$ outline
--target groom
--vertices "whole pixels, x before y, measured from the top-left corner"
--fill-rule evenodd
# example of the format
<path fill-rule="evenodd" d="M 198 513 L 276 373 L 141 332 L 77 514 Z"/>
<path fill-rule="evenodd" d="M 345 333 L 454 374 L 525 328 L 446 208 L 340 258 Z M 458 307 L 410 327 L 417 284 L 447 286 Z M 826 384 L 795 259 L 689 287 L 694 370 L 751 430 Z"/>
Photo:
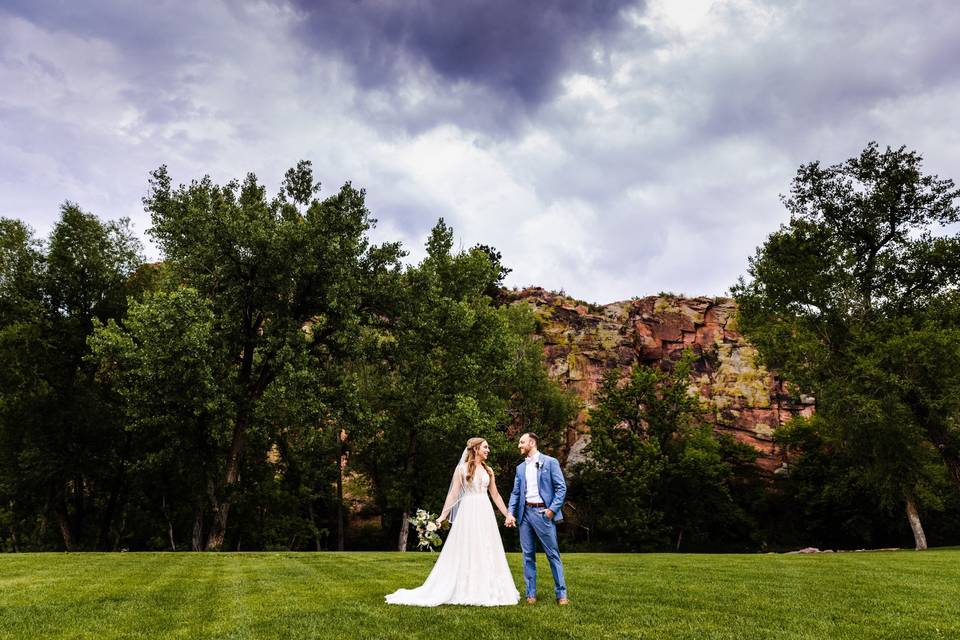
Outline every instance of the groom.
<path fill-rule="evenodd" d="M 505 526 L 512 527 L 519 525 L 519 531 L 524 563 L 524 576 L 526 587 L 526 602 L 533 605 L 536 601 L 536 540 L 539 539 L 549 562 L 554 581 L 557 601 L 560 605 L 568 605 L 566 585 L 558 548 L 555 523 L 563 520 L 562 509 L 566 493 L 566 484 L 558 461 L 554 458 L 539 452 L 537 447 L 538 439 L 535 433 L 526 433 L 521 436 L 518 447 L 525 458 L 517 468 L 514 485 L 510 498 Z"/>

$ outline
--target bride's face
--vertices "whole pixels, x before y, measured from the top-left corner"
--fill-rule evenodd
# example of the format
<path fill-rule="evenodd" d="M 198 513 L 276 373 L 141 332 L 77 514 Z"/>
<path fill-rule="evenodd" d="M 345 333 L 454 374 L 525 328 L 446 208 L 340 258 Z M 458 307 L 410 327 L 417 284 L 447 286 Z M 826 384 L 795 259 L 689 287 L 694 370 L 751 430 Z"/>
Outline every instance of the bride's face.
<path fill-rule="evenodd" d="M 481 461 L 485 461 L 488 457 L 490 450 L 488 443 L 484 441 L 478 446 L 476 450 L 477 454 L 477 458 Z"/>

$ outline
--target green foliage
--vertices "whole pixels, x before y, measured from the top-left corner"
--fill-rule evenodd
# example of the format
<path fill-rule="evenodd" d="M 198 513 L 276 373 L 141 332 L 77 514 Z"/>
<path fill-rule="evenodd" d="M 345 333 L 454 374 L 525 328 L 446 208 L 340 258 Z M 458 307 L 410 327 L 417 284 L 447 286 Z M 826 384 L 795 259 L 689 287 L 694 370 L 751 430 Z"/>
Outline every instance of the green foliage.
<path fill-rule="evenodd" d="M 496 299 L 503 284 L 503 280 L 513 271 L 502 263 L 502 253 L 491 246 L 481 244 L 476 244 L 472 251 L 479 251 L 485 254 L 494 268 L 495 276 L 486 289 L 484 293 L 493 299 Z"/>
<path fill-rule="evenodd" d="M 783 547 L 812 546 L 831 549 L 891 547 L 906 543 L 910 534 L 902 518 L 892 518 L 895 506 L 898 514 L 900 505 L 890 505 L 876 490 L 869 474 L 864 473 L 865 464 L 855 451 L 834 437 L 834 432 L 824 426 L 821 415 L 810 418 L 796 418 L 777 430 L 776 441 L 789 455 L 790 463 L 776 474 L 774 489 L 777 502 L 773 513 L 769 514 L 772 528 L 767 534 Z"/>
<path fill-rule="evenodd" d="M 492 463 L 505 474 L 515 456 L 507 436 L 511 415 L 519 421 L 557 429 L 570 418 L 569 402 L 547 383 L 541 353 L 530 338 L 531 317 L 518 310 L 495 308 L 487 292 L 503 267 L 482 249 L 453 253 L 453 231 L 441 218 L 426 241 L 427 256 L 419 265 L 406 269 L 390 313 L 392 319 L 376 336 L 376 357 L 364 371 L 363 385 L 367 400 L 379 417 L 352 431 L 351 444 L 357 467 L 372 478 L 376 489 L 376 499 L 392 530 L 398 533 L 402 515 L 417 507 L 441 505 L 459 452 L 470 437 L 486 437 L 492 449 Z M 529 389 L 532 396 L 521 400 L 518 396 Z"/>
<path fill-rule="evenodd" d="M 749 263 L 748 276 L 731 289 L 739 305 L 739 325 L 769 366 L 778 369 L 799 391 L 816 396 L 817 428 L 854 465 L 859 479 L 879 494 L 881 506 L 918 503 L 933 508 L 940 502 L 929 489 L 938 473 L 931 463 L 938 456 L 960 483 L 960 441 L 956 427 L 960 367 L 955 320 L 960 309 L 955 289 L 960 280 L 960 237 L 944 228 L 960 218 L 955 201 L 960 194 L 952 181 L 921 174 L 922 157 L 903 148 L 881 152 L 873 142 L 857 157 L 826 169 L 816 162 L 800 167 L 785 204 L 791 215 L 790 222 L 769 237 Z"/>
<path fill-rule="evenodd" d="M 202 527 L 203 499 L 210 480 L 217 475 L 216 465 L 230 445 L 229 421 L 232 411 L 226 385 L 230 372 L 217 357 L 214 335 L 215 318 L 208 302 L 193 289 L 183 289 L 148 293 L 142 302 L 132 302 L 121 328 L 115 320 L 98 325 L 89 342 L 91 349 L 90 360 L 98 365 L 97 378 L 122 399 L 121 406 L 130 442 L 129 470 L 143 510 L 165 520 L 169 546 L 176 550 L 176 532 L 190 531 L 195 523 Z M 198 536 L 189 546 L 196 550 L 202 548 Z M 189 502 L 183 503 L 181 496 L 188 497 Z"/>
<path fill-rule="evenodd" d="M 507 492 L 516 460 L 515 435 L 537 431 L 544 450 L 564 449 L 581 401 L 548 377 L 533 310 L 522 304 L 502 305 L 500 286 L 509 272 L 499 251 L 487 244 L 455 251 L 453 230 L 441 219 L 431 232 L 421 264 L 404 266 L 400 243 L 370 244 L 374 222 L 362 191 L 348 184 L 324 198 L 308 161 L 287 170 L 279 192 L 271 198 L 253 175 L 218 186 L 208 176 L 176 187 L 163 166 L 152 174 L 145 203 L 163 262 L 143 265 L 128 221 L 104 222 L 67 202 L 49 238 L 40 242 L 22 222 L 0 219 L 0 543 L 4 549 L 283 549 L 382 548 L 396 539 L 405 513 L 442 504 L 454 462 L 468 437 L 486 437 L 502 494 Z M 751 259 L 749 275 L 734 288 L 741 308 L 740 325 L 795 392 L 816 395 L 818 417 L 782 428 L 777 437 L 791 461 L 769 486 L 756 468 L 754 449 L 711 431 L 688 388 L 689 356 L 665 370 L 636 367 L 624 378 L 612 371 L 604 380 L 590 417 L 592 443 L 570 482 L 571 521 L 592 531 L 593 543 L 621 549 L 739 549 L 816 541 L 832 546 L 899 544 L 907 528 L 889 517 L 906 504 L 920 507 L 935 540 L 949 540 L 960 527 L 960 352 L 960 239 L 937 227 L 957 222 L 953 182 L 922 175 L 916 153 L 869 146 L 859 157 L 836 167 L 803 166 L 785 203 L 793 216 Z"/>
<path fill-rule="evenodd" d="M 541 449 L 547 450 L 562 447 L 568 429 L 581 409 L 582 402 L 573 390 L 564 388 L 547 375 L 543 343 L 536 335 L 536 317 L 530 304 L 518 304 L 502 307 L 498 310 L 508 328 L 505 335 L 509 360 L 512 366 L 503 393 L 509 397 L 508 413 L 511 426 L 519 433 L 533 432 L 538 435 Z M 507 465 L 503 470 L 512 474 L 512 465 Z"/>
<path fill-rule="evenodd" d="M 54 543 L 58 532 L 66 549 L 105 547 L 124 482 L 122 426 L 110 397 L 94 382 L 90 368 L 85 366 L 86 340 L 96 321 L 120 317 L 125 313 L 128 277 L 139 267 L 139 245 L 125 220 L 105 223 L 67 202 L 46 243 L 37 242 L 28 228 L 18 221 L 0 220 L 0 354 L 4 363 L 0 375 L 0 502 L 5 505 L 12 539 L 19 548 L 34 548 Z"/>
<path fill-rule="evenodd" d="M 323 426 L 326 442 L 347 426 L 348 407 L 337 405 L 338 389 L 349 384 L 350 362 L 361 355 L 363 329 L 380 323 L 381 296 L 396 276 L 402 251 L 396 243 L 372 247 L 365 236 L 375 223 L 366 207 L 364 192 L 346 184 L 334 195 L 320 200 L 309 162 L 302 162 L 287 172 L 280 193 L 271 201 L 252 173 L 243 180 L 216 186 L 208 177 L 175 188 L 164 166 L 154 172 L 145 205 L 154 222 L 151 230 L 177 279 L 196 289 L 209 303 L 216 321 L 212 336 L 220 369 L 227 372 L 220 381 L 231 408 L 229 446 L 214 463 L 217 474 L 208 478 L 210 522 L 206 547 L 217 550 L 224 542 L 228 512 L 240 490 L 239 477 L 264 480 L 269 477 L 263 461 L 273 444 L 291 456 L 284 464 L 298 466 L 286 444 L 290 437 L 313 441 L 303 430 Z M 307 376 L 306 387 L 335 401 L 330 407 L 301 403 L 291 404 L 287 413 L 296 436 L 285 433 L 265 407 L 285 394 L 271 385 L 300 384 Z M 304 491 L 308 503 L 317 492 L 315 487 Z M 301 480 L 313 475 L 307 472 L 296 475 Z M 340 457 L 331 455 L 328 466 Z"/>
<path fill-rule="evenodd" d="M 747 517 L 733 496 L 735 458 L 748 452 L 729 441 L 721 442 L 702 421 L 698 398 L 687 390 L 693 356 L 688 351 L 669 373 L 637 363 L 625 378 L 617 369 L 606 372 L 589 417 L 590 442 L 587 448 L 588 459 L 575 467 L 572 500 L 588 506 L 584 511 L 597 536 L 610 538 L 623 549 L 653 549 L 730 542 L 732 532 L 742 533 L 748 526 Z"/>
<path fill-rule="evenodd" d="M 354 490 L 374 500 L 369 515 L 379 515 L 396 534 L 400 514 L 418 501 L 442 498 L 456 454 L 469 436 L 487 436 L 505 470 L 509 427 L 535 428 L 556 444 L 577 408 L 574 399 L 547 379 L 528 310 L 495 307 L 492 300 L 508 271 L 495 248 L 483 245 L 454 254 L 452 229 L 440 221 L 428 241 L 428 256 L 420 266 L 403 269 L 400 243 L 370 244 L 366 236 L 375 222 L 365 206 L 365 193 L 348 184 L 322 200 L 309 161 L 288 170 L 279 193 L 271 200 L 253 175 L 220 186 L 207 177 L 176 187 L 164 166 L 153 173 L 144 205 L 154 223 L 149 231 L 165 254 L 163 263 L 143 265 L 127 221 L 103 223 L 68 202 L 47 243 L 37 242 L 23 223 L 0 219 L 0 346 L 6 362 L 0 373 L 0 522 L 6 543 L 16 548 L 109 548 L 186 549 L 253 548 L 318 549 L 344 545 Z"/>

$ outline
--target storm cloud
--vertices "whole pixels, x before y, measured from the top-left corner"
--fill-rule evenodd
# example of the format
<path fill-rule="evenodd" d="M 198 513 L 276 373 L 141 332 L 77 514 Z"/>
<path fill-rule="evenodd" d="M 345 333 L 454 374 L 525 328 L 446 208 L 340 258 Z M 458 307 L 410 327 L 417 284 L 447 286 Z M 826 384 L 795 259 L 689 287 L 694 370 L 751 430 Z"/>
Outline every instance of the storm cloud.
<path fill-rule="evenodd" d="M 455 2 L 444 0 L 369 0 L 325 1 L 296 0 L 304 19 L 297 33 L 320 52 L 338 54 L 353 68 L 355 81 L 362 87 L 386 86 L 395 88 L 408 79 L 408 75 L 424 68 L 438 75 L 443 87 L 454 88 L 461 82 L 484 88 L 494 95 L 525 105 L 538 105 L 553 94 L 559 78 L 571 68 L 600 68 L 608 37 L 623 27 L 626 8 L 640 9 L 639 0 L 559 0 L 552 2 L 517 2 L 513 0 L 467 0 Z"/>
<path fill-rule="evenodd" d="M 960 12 L 947 0 L 825 3 L 794 0 L 697 0 L 506 2 L 268 0 L 259 2 L 153 3 L 136 8 L 115 3 L 6 2 L 0 12 L 0 215 L 24 218 L 45 234 L 65 198 L 105 217 L 130 216 L 141 233 L 149 226 L 140 204 L 149 170 L 165 163 L 181 182 L 207 173 L 222 181 L 253 171 L 275 189 L 285 169 L 303 157 L 311 160 L 328 193 L 347 179 L 367 189 L 369 206 L 379 221 L 375 240 L 400 239 L 418 260 L 425 235 L 440 215 L 453 225 L 462 246 L 495 245 L 513 270 L 507 284 L 562 288 L 581 299 L 604 302 L 663 291 L 721 295 L 744 271 L 748 254 L 787 217 L 779 199 L 802 162 L 836 163 L 856 154 L 870 141 L 919 150 L 928 172 L 960 180 L 960 39 Z"/>

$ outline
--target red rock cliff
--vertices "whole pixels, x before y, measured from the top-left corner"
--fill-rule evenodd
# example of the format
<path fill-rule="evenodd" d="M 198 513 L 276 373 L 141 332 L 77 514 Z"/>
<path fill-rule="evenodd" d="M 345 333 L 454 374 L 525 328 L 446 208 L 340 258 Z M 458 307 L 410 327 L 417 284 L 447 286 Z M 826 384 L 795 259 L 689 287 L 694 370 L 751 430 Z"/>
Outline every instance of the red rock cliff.
<path fill-rule="evenodd" d="M 677 358 L 685 347 L 692 349 L 700 358 L 691 377 L 691 384 L 704 400 L 708 418 L 716 430 L 729 433 L 759 450 L 758 465 L 770 472 L 780 466 L 783 458 L 772 442 L 773 431 L 796 414 L 810 415 L 813 410 L 813 398 L 792 398 L 778 377 L 755 363 L 756 351 L 736 330 L 735 302 L 725 298 L 653 296 L 599 306 L 586 304 L 537 287 L 502 292 L 501 304 L 533 304 L 551 376 L 575 391 L 584 400 L 585 408 L 567 434 L 566 456 L 569 462 L 578 459 L 588 439 L 585 422 L 603 371 L 612 368 L 628 369 L 633 363 L 655 364 Z"/>

